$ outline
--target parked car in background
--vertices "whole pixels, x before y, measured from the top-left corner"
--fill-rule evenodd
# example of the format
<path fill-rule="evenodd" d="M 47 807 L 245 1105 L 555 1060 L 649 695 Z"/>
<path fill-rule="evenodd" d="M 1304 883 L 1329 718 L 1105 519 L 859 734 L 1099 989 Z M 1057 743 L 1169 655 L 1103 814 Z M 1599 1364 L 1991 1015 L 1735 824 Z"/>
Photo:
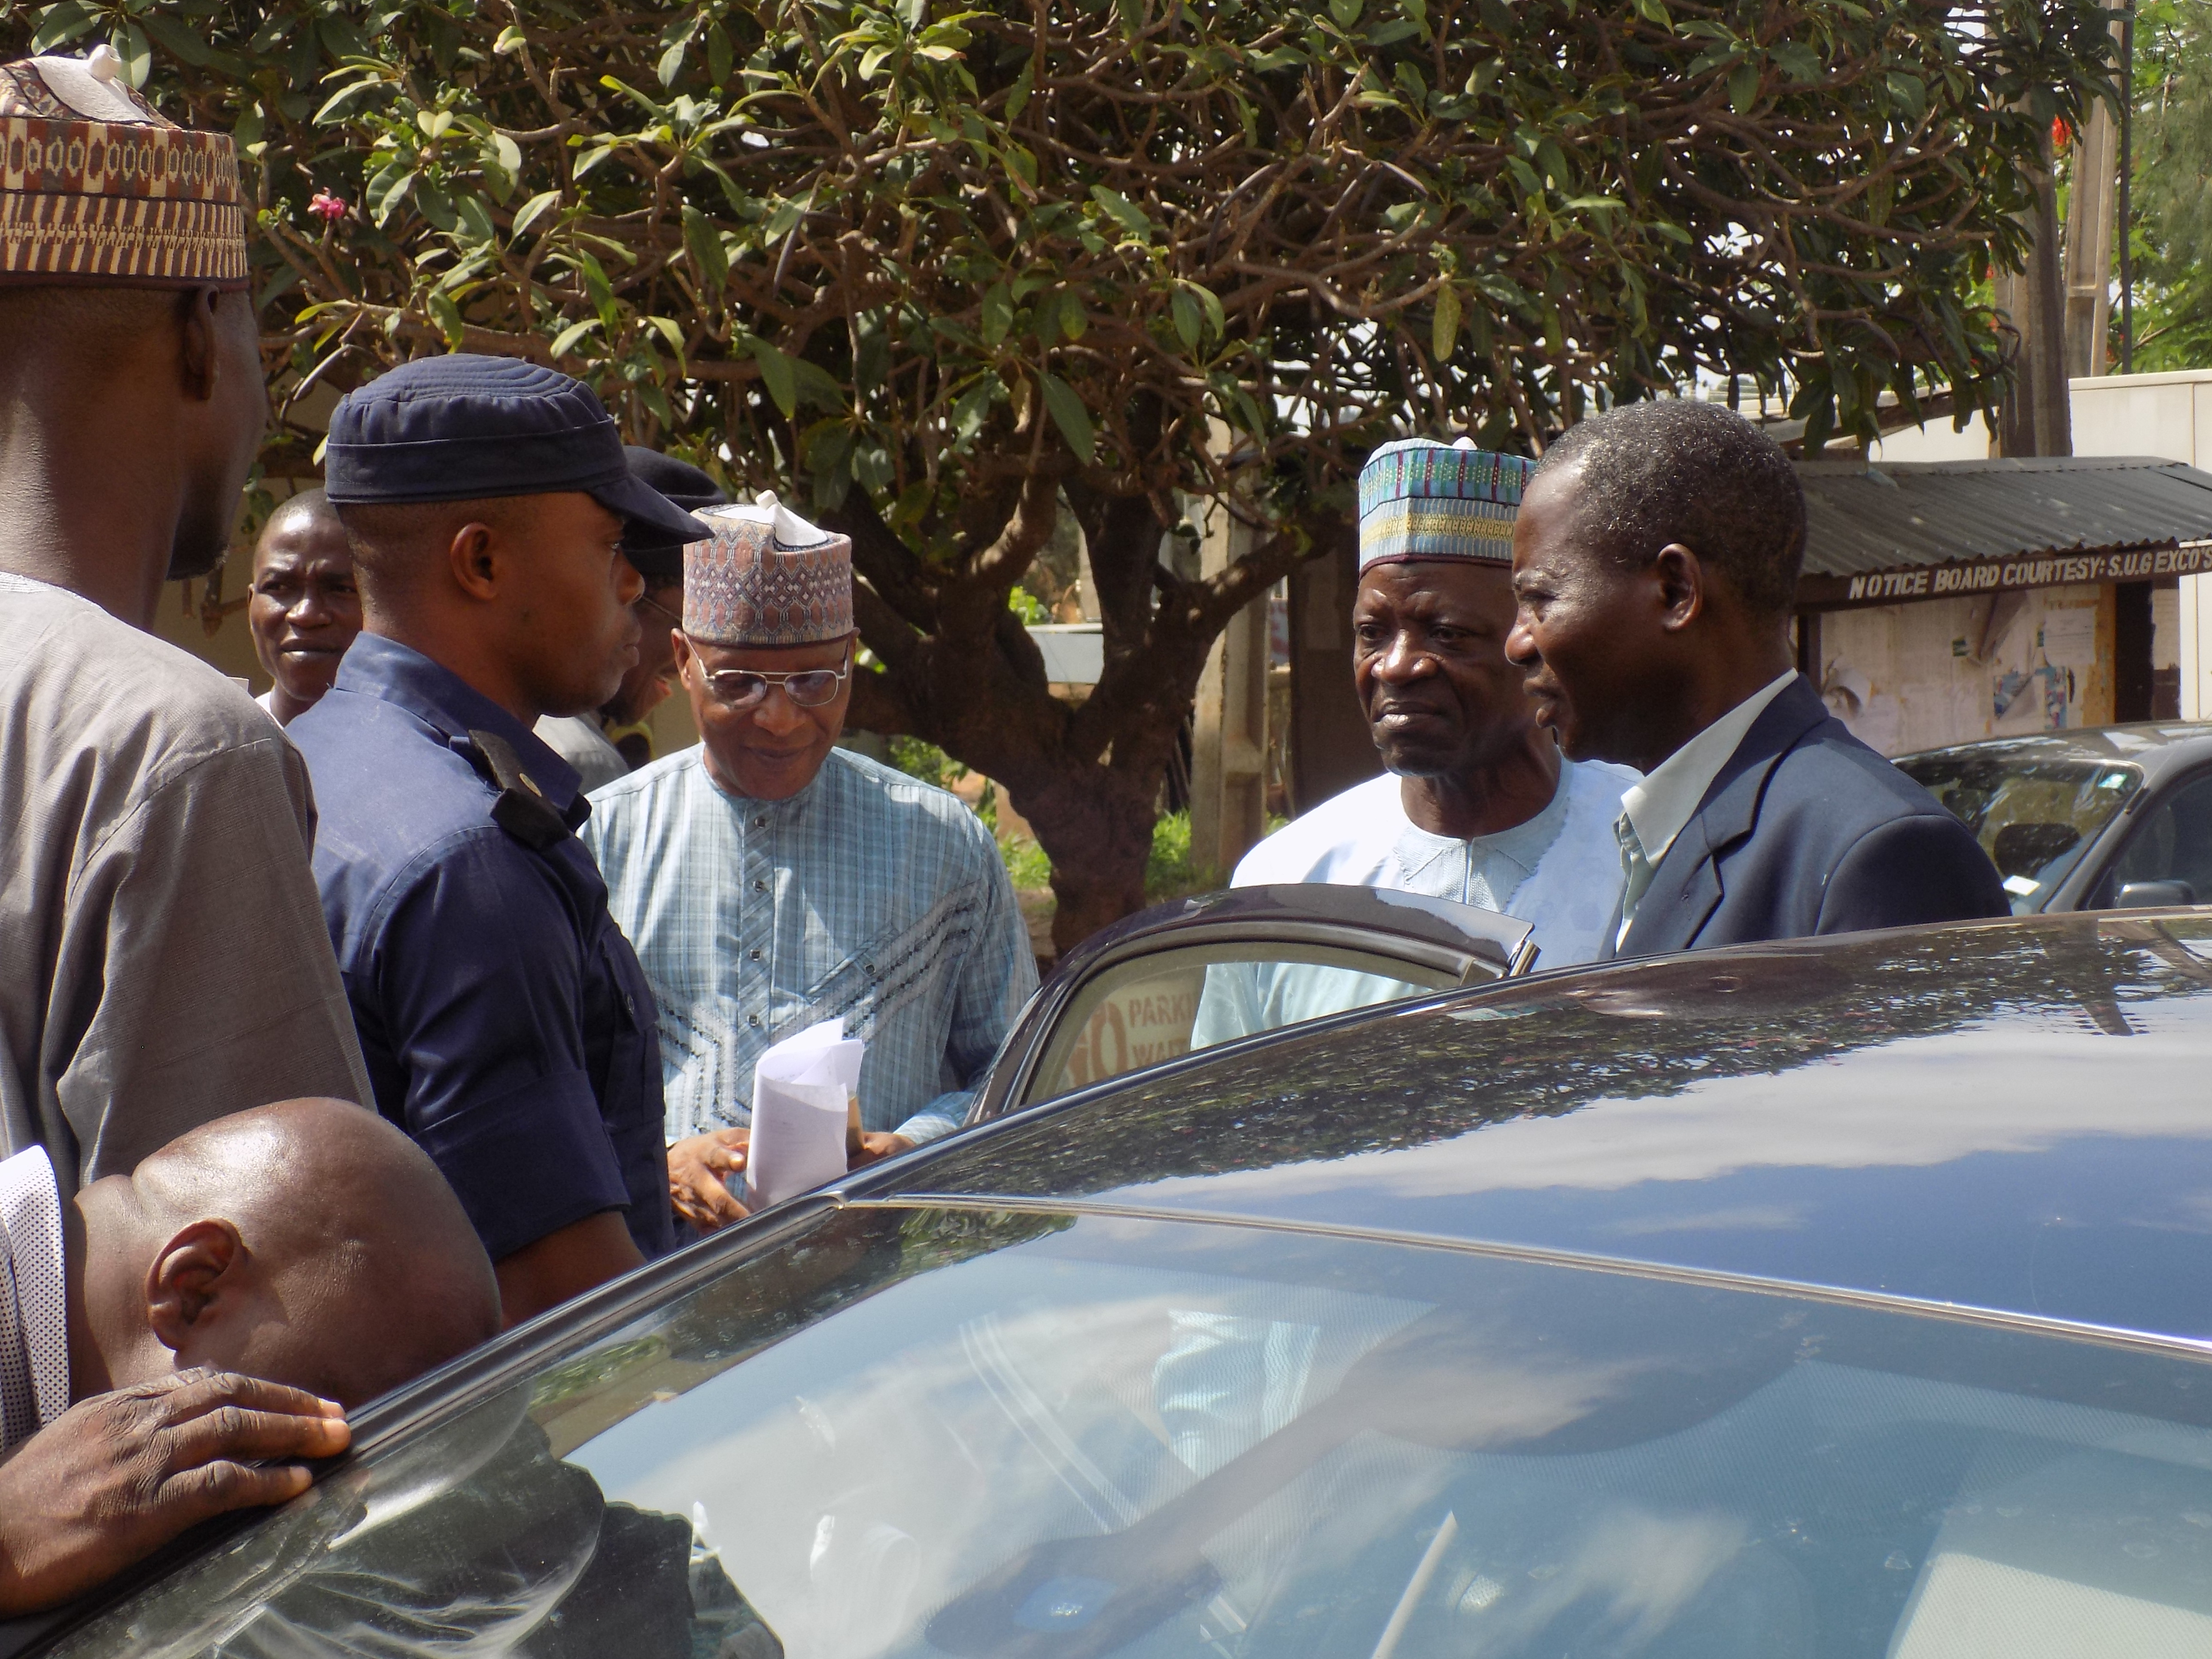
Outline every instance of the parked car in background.
<path fill-rule="evenodd" d="M 2033 1654 L 2097 1659 L 2212 1651 L 2212 915 L 2187 910 L 2027 918 L 1704 952 L 1448 990 L 1202 1048 L 1001 1117 L 759 1215 L 523 1327 L 360 1414 L 356 1450 L 283 1510 L 219 1523 L 78 1608 L 0 1629 L 0 1651 L 106 1659 L 506 1654 L 629 1658 L 1288 1659 L 1773 1659 Z"/>
<path fill-rule="evenodd" d="M 1894 763 L 1931 792 L 1972 830 L 1999 870 L 2016 914 L 2212 903 L 2212 724 L 2169 723 L 2101 727 L 1976 742 L 1899 757 Z"/>

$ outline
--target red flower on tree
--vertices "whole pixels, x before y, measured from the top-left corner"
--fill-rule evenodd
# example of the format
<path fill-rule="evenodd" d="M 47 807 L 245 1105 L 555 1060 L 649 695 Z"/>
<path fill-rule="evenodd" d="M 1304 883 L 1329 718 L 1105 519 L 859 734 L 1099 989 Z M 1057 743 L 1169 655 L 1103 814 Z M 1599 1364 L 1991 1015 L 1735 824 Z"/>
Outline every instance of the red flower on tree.
<path fill-rule="evenodd" d="M 333 224 L 346 216 L 349 210 L 345 200 L 327 191 L 318 191 L 310 202 L 308 210 L 329 224 Z"/>

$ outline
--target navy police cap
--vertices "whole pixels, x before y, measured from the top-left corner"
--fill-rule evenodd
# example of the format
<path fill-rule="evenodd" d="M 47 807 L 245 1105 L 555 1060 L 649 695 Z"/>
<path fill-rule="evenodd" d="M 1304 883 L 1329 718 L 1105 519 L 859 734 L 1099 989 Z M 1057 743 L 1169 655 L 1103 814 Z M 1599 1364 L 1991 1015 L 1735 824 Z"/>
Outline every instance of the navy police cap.
<path fill-rule="evenodd" d="M 712 531 L 632 474 L 617 429 L 593 391 L 556 370 L 520 359 L 455 353 L 407 362 L 345 395 L 332 413 L 325 455 L 325 493 L 337 504 L 435 502 L 567 492 L 585 492 L 639 531 L 688 541 L 706 539 Z"/>

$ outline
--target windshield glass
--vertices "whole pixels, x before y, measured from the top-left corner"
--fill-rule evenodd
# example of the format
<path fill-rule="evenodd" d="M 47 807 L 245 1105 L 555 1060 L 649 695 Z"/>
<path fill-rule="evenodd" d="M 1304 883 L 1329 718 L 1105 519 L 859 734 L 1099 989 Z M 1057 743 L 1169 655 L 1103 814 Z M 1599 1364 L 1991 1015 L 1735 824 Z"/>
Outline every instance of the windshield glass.
<path fill-rule="evenodd" d="M 2045 746 L 2031 743 L 2013 745 L 1990 745 L 1901 757 L 1896 763 L 1972 830 L 2002 878 L 2014 914 L 2039 913 L 2096 836 L 2143 783 L 2140 769 L 2122 763 L 2052 758 Z"/>
<path fill-rule="evenodd" d="M 296 1655 L 965 1656 L 1334 1656 L 1645 1655 L 1710 1659 L 2048 1652 L 2120 1656 L 2212 1648 L 2212 1369 L 2172 1349 L 1623 1270 L 1213 1224 L 891 1206 L 848 1211 L 448 1420 L 370 1454 L 266 1522 L 64 1638 L 69 1655 Z"/>

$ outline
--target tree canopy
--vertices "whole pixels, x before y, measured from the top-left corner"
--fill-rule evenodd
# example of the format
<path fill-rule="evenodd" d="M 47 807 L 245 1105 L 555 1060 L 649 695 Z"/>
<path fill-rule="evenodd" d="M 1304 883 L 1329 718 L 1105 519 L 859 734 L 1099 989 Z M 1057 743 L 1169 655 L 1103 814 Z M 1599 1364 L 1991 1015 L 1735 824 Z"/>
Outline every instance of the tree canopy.
<path fill-rule="evenodd" d="M 1971 295 L 1987 263 L 2014 264 L 2040 138 L 2104 71 L 2106 13 L 2090 1 L 1733 0 L 61 0 L 33 13 L 40 46 L 113 39 L 135 78 L 195 121 L 237 132 L 258 193 L 261 301 L 281 401 L 361 379 L 393 358 L 452 347 L 532 356 L 595 381 L 638 439 L 687 453 L 744 484 L 776 486 L 855 535 L 863 635 L 881 665 L 854 705 L 865 724 L 925 737 L 1004 782 L 1054 858 L 1068 938 L 1135 903 L 1160 780 L 1212 640 L 1304 554 L 1344 536 L 1352 477 L 1376 441 L 1410 429 L 1532 451 L 1589 407 L 1731 375 L 1792 395 L 1814 448 L 1832 433 L 1872 434 L 1877 396 L 1949 390 L 1961 415 L 2001 395 L 2007 336 Z M 1047 696 L 1042 661 L 1006 605 L 1065 503 L 1084 528 L 1105 630 L 1105 678 L 1079 708 Z M 1224 500 L 1256 527 L 1250 552 L 1223 571 L 1178 576 L 1158 555 L 1191 496 Z M 308 461 L 313 434 L 294 432 L 289 462 Z"/>

